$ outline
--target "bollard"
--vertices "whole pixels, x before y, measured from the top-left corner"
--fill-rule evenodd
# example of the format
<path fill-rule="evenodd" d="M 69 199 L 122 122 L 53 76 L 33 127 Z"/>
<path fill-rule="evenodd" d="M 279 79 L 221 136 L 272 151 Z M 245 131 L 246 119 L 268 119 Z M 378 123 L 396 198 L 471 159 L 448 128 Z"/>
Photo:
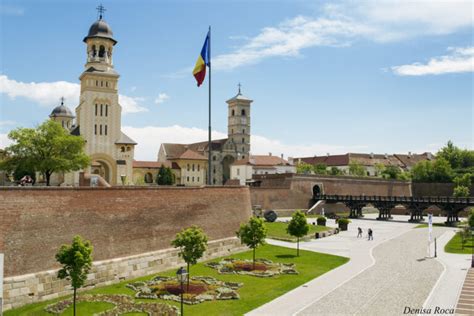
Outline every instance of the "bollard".
<path fill-rule="evenodd" d="M 435 237 L 434 242 L 434 247 L 435 245 L 434 254 L 435 259 L 437 256 L 437 240 Z"/>

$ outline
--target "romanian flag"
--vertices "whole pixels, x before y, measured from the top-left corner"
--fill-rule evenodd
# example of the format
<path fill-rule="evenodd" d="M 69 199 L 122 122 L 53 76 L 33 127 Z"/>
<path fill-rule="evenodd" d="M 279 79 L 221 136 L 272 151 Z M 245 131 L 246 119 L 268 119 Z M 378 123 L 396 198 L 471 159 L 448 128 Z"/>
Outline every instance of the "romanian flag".
<path fill-rule="evenodd" d="M 199 55 L 194 68 L 193 73 L 194 76 L 197 81 L 197 86 L 199 87 L 201 85 L 205 78 L 206 72 L 206 66 L 210 66 L 210 30 L 207 35 L 203 46 L 200 55 Z"/>

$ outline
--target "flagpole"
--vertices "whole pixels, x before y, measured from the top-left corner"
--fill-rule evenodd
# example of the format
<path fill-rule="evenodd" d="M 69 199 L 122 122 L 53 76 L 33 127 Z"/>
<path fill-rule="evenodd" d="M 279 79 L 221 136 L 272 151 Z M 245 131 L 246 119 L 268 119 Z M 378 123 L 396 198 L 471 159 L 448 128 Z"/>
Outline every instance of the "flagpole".
<path fill-rule="evenodd" d="M 208 140 L 208 185 L 212 185 L 211 176 L 211 160 L 212 152 L 211 154 L 212 149 L 211 130 L 211 26 L 209 26 L 209 41 L 208 45 L 209 53 L 209 80 L 208 78 L 209 94 L 208 96 L 209 100 L 209 121 Z"/>

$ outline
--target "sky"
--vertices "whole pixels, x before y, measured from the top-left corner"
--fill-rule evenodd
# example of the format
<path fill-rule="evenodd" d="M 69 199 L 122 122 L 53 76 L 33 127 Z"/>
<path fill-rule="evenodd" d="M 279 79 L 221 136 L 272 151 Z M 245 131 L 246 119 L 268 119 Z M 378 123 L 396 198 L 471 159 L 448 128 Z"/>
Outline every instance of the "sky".
<path fill-rule="evenodd" d="M 114 67 L 120 75 L 119 88 L 123 131 L 139 143 L 134 156 L 138 160 L 156 160 L 160 144 L 164 142 L 190 143 L 207 139 L 208 81 L 198 89 L 192 71 L 210 25 L 212 29 L 211 45 L 212 83 L 212 126 L 214 138 L 225 138 L 227 131 L 227 100 L 236 95 L 238 82 L 242 84 L 242 93 L 253 100 L 251 114 L 251 153 L 281 155 L 297 157 L 351 152 L 380 153 L 435 152 L 450 140 L 462 148 L 473 148 L 474 1 L 294 1 L 290 0 L 222 1 L 146 1 L 104 0 L 104 18 L 111 27 L 118 42 L 114 50 Z M 86 48 L 82 40 L 97 17 L 98 1 L 1 0 L 0 5 L 0 148 L 10 144 L 7 133 L 16 127 L 33 127 L 43 122 L 64 95 L 68 108 L 75 109 L 79 100 L 79 78 L 86 60 Z"/>

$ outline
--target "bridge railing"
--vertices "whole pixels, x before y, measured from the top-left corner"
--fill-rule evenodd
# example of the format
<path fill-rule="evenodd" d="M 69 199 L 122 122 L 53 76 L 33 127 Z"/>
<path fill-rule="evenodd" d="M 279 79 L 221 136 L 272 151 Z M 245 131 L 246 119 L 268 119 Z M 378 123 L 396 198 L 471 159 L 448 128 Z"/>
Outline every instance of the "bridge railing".
<path fill-rule="evenodd" d="M 448 203 L 459 204 L 474 205 L 474 197 L 461 197 L 439 196 L 425 196 L 421 197 L 403 196 L 377 196 L 355 195 L 317 195 L 313 197 L 318 200 L 323 200 L 337 202 L 353 201 L 368 202 L 384 202 L 407 203 Z"/>

